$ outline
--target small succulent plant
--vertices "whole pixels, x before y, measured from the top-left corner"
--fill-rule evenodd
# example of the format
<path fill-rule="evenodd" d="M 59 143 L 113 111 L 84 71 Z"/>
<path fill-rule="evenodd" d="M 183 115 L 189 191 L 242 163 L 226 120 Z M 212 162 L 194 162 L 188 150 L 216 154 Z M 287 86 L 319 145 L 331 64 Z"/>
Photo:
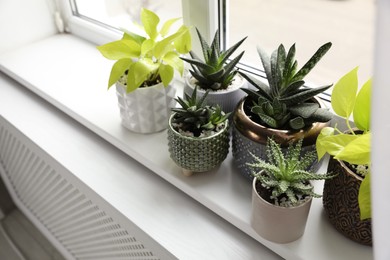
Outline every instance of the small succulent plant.
<path fill-rule="evenodd" d="M 316 158 L 316 151 L 307 152 L 301 155 L 301 151 L 303 139 L 300 139 L 295 145 L 291 144 L 284 153 L 279 145 L 270 137 L 267 141 L 266 151 L 267 161 L 261 159 L 252 154 L 255 162 L 247 164 L 252 168 L 253 176 L 260 182 L 262 186 L 269 190 L 271 195 L 270 200 L 274 202 L 275 205 L 286 206 L 295 206 L 300 204 L 307 197 L 313 197 L 317 198 L 322 196 L 313 191 L 313 187 L 309 180 L 322 180 L 332 178 L 335 176 L 327 173 L 326 175 L 316 173 L 306 170 Z"/>
<path fill-rule="evenodd" d="M 240 53 L 237 57 L 229 61 L 227 61 L 237 48 L 242 44 L 246 37 L 241 40 L 225 51 L 220 50 L 220 40 L 219 31 L 217 30 L 211 45 L 209 45 L 197 28 L 196 30 L 199 38 L 203 53 L 204 60 L 201 60 L 194 52 L 190 51 L 191 59 L 182 57 L 181 59 L 189 63 L 192 67 L 191 74 L 198 82 L 197 84 L 203 89 L 207 90 L 208 89 L 214 90 L 225 89 L 232 83 L 234 77 L 237 73 L 236 66 L 244 54 L 244 51 Z"/>
<path fill-rule="evenodd" d="M 181 107 L 176 108 L 172 108 L 172 111 L 176 113 L 173 119 L 172 123 L 179 125 L 179 128 L 183 131 L 187 131 L 192 132 L 194 136 L 198 136 L 205 130 L 214 130 L 220 125 L 228 119 L 230 113 L 225 114 L 218 105 L 216 106 L 208 106 L 204 104 L 205 99 L 209 92 L 209 90 L 202 96 L 199 99 L 197 96 L 197 86 L 193 92 L 191 96 L 185 94 L 185 99 L 178 97 L 175 99 Z"/>
<path fill-rule="evenodd" d="M 268 85 L 247 74 L 240 72 L 240 74 L 250 82 L 257 90 L 243 89 L 250 97 L 253 103 L 251 106 L 251 112 L 259 117 L 261 122 L 273 128 L 280 129 L 301 129 L 315 122 L 328 122 L 332 117 L 332 113 L 326 109 L 322 108 L 316 103 L 307 101 L 329 88 L 333 85 L 328 85 L 315 88 L 307 88 L 303 87 L 305 83 L 304 78 L 308 74 L 331 47 L 331 43 L 329 42 L 319 48 L 309 60 L 301 69 L 297 71 L 297 62 L 295 59 L 296 48 L 294 43 L 287 52 L 282 44 L 274 51 L 270 57 L 260 48 L 257 49 L 267 77 Z"/>

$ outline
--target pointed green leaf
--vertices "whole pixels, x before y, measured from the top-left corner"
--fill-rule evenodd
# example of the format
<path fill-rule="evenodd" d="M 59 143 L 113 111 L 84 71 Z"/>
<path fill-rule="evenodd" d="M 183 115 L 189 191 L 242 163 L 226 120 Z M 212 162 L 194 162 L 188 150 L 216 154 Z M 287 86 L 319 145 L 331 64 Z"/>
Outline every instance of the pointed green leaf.
<path fill-rule="evenodd" d="M 358 67 L 356 67 L 341 78 L 334 86 L 332 91 L 331 102 L 332 107 L 336 114 L 347 119 L 349 118 L 353 110 L 355 103 L 358 86 L 358 79 L 357 75 Z"/>
<path fill-rule="evenodd" d="M 147 80 L 150 74 L 154 71 L 158 69 L 158 65 L 154 63 L 153 62 L 153 61 L 148 59 L 144 59 L 132 64 L 129 70 L 127 92 L 130 92 L 141 86 L 143 82 Z"/>
<path fill-rule="evenodd" d="M 327 127 L 323 128 L 317 138 L 316 143 L 316 147 L 318 158 L 319 161 L 327 152 L 327 148 L 325 147 L 324 146 L 323 140 L 327 137 L 335 135 L 334 134 L 334 128 L 330 127 Z"/>
<path fill-rule="evenodd" d="M 117 60 L 125 58 L 134 58 L 139 56 L 141 47 L 138 43 L 132 40 L 119 40 L 117 41 L 111 42 L 97 47 L 97 48 L 105 58 L 112 60 Z"/>
<path fill-rule="evenodd" d="M 323 151 L 325 151 L 331 155 L 335 157 L 339 155 L 345 148 L 347 145 L 359 137 L 358 135 L 341 134 L 335 135 L 325 136 L 325 134 L 329 134 L 328 130 L 326 130 L 322 136 L 320 135 L 317 139 L 316 145 L 317 147 L 317 152 L 319 156 L 324 154 Z M 344 160 L 341 157 L 340 160 Z"/>
<path fill-rule="evenodd" d="M 272 76 L 270 59 L 268 55 L 264 50 L 259 47 L 257 47 L 257 50 L 260 57 L 261 61 L 263 65 L 264 70 L 266 74 L 270 89 L 273 89 L 274 85 L 273 77 Z"/>
<path fill-rule="evenodd" d="M 170 19 L 165 22 L 162 27 L 160 31 L 160 35 L 163 37 L 164 37 L 168 34 L 171 27 L 175 22 L 181 19 L 182 18 L 172 18 L 174 19 Z"/>
<path fill-rule="evenodd" d="M 141 56 L 152 57 L 153 57 L 153 53 L 149 54 L 150 51 L 153 50 L 153 49 L 155 45 L 155 41 L 151 39 L 148 39 L 144 41 L 141 46 Z"/>
<path fill-rule="evenodd" d="M 162 64 L 159 69 L 159 73 L 161 77 L 162 83 L 163 81 L 164 86 L 168 86 L 171 81 L 172 81 L 174 74 L 174 70 L 172 66 Z"/>
<path fill-rule="evenodd" d="M 154 40 L 157 38 L 158 34 L 157 30 L 157 26 L 160 20 L 158 16 L 153 12 L 147 9 L 143 8 L 141 12 L 141 20 L 144 27 L 145 32 L 149 35 L 150 38 Z"/>
<path fill-rule="evenodd" d="M 187 54 L 192 48 L 192 40 L 190 31 L 188 27 L 184 25 L 183 25 L 178 29 L 179 34 L 175 40 L 174 41 L 174 45 L 176 50 L 181 54 Z"/>
<path fill-rule="evenodd" d="M 181 74 L 179 75 L 183 75 L 184 67 L 184 62 L 180 59 L 179 55 L 175 52 L 168 52 L 162 59 L 163 61 L 176 70 Z"/>
<path fill-rule="evenodd" d="M 127 40 L 131 40 L 136 42 L 140 45 L 147 39 L 144 37 L 129 31 L 125 30 L 123 30 L 124 32 L 122 39 Z"/>
<path fill-rule="evenodd" d="M 197 32 L 203 54 L 204 59 L 207 63 L 207 61 L 209 54 L 210 47 L 206 40 L 204 38 L 201 34 L 199 30 L 197 29 L 199 28 L 196 28 L 196 32 Z"/>
<path fill-rule="evenodd" d="M 121 59 L 114 63 L 114 64 L 111 71 L 109 80 L 108 87 L 109 88 L 116 83 L 129 67 L 132 62 L 132 60 L 130 59 Z"/>
<path fill-rule="evenodd" d="M 300 116 L 304 118 L 308 118 L 314 113 L 318 110 L 319 106 L 317 103 L 304 103 L 299 105 L 291 107 L 290 107 L 289 111 L 294 115 L 296 115 Z"/>
<path fill-rule="evenodd" d="M 369 164 L 370 162 L 370 145 L 371 135 L 372 134 L 369 133 L 361 135 L 357 135 L 356 134 L 357 138 L 346 145 L 343 150 L 342 150 L 334 157 L 337 159 L 341 160 L 346 161 L 352 164 Z"/>
<path fill-rule="evenodd" d="M 360 219 L 362 220 L 366 219 L 371 218 L 371 203 L 370 184 L 370 173 L 368 173 L 363 180 L 360 186 L 359 190 L 358 199 L 360 211 Z"/>
<path fill-rule="evenodd" d="M 371 89 L 372 81 L 370 78 L 363 86 L 360 90 L 357 96 L 353 112 L 353 115 L 354 121 L 356 125 L 360 130 L 367 131 L 370 129 L 370 125 L 371 97 Z"/>

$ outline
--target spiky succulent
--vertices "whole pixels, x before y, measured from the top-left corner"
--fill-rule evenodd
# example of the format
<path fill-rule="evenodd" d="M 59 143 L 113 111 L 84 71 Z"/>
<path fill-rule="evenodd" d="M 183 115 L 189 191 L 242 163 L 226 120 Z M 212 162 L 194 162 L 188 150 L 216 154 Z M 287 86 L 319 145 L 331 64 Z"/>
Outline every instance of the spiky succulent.
<path fill-rule="evenodd" d="M 203 53 L 204 60 L 201 60 L 193 51 L 189 52 L 192 59 L 186 58 L 181 58 L 190 64 L 192 68 L 190 71 L 191 75 L 197 80 L 200 87 L 205 90 L 210 89 L 214 90 L 225 89 L 232 83 L 234 77 L 237 73 L 236 66 L 244 54 L 244 51 L 240 53 L 237 57 L 229 61 L 227 60 L 242 43 L 246 38 L 244 38 L 225 51 L 220 50 L 220 40 L 219 31 L 217 30 L 211 45 L 210 46 L 201 34 L 198 29 L 196 29 L 200 42 Z"/>
<path fill-rule="evenodd" d="M 309 60 L 301 69 L 297 71 L 298 62 L 294 59 L 296 51 L 295 44 L 291 46 L 287 54 L 282 44 L 274 51 L 270 57 L 260 48 L 257 49 L 267 77 L 268 85 L 253 77 L 247 74 L 240 72 L 242 76 L 248 80 L 257 90 L 243 89 L 252 99 L 251 112 L 260 118 L 261 122 L 273 128 L 282 129 L 301 129 L 315 122 L 328 122 L 332 117 L 332 113 L 326 109 L 322 108 L 316 103 L 308 101 L 318 94 L 323 92 L 333 85 L 328 85 L 315 88 L 308 88 L 304 87 L 305 81 L 302 79 L 308 74 L 331 47 L 331 43 L 329 42 L 319 48 Z"/>
<path fill-rule="evenodd" d="M 261 159 L 253 155 L 254 161 L 253 163 L 246 163 L 252 168 L 253 176 L 260 182 L 262 186 L 271 191 L 271 195 L 270 199 L 274 201 L 276 205 L 290 205 L 294 206 L 300 203 L 300 199 L 305 198 L 305 196 L 318 197 L 322 196 L 313 191 L 313 187 L 309 180 L 322 180 L 331 178 L 335 175 L 323 174 L 319 174 L 312 172 L 306 170 L 316 158 L 316 154 L 314 150 L 301 155 L 302 139 L 301 139 L 294 145 L 292 144 L 283 152 L 280 146 L 270 137 L 267 141 L 266 151 L 267 161 Z M 286 198 L 286 202 L 282 203 L 281 198 Z"/>
<path fill-rule="evenodd" d="M 225 114 L 221 109 L 219 105 L 215 106 L 208 106 L 204 104 L 204 101 L 209 92 L 209 90 L 202 96 L 199 99 L 197 96 L 197 88 L 196 86 L 191 96 L 185 94 L 185 100 L 180 97 L 175 98 L 175 99 L 181 107 L 177 108 L 172 108 L 172 111 L 176 113 L 172 121 L 173 123 L 178 124 L 182 131 L 187 131 L 192 132 L 195 136 L 199 136 L 203 130 L 213 130 L 217 128 L 217 126 L 221 124 L 227 120 L 230 114 L 230 113 Z"/>

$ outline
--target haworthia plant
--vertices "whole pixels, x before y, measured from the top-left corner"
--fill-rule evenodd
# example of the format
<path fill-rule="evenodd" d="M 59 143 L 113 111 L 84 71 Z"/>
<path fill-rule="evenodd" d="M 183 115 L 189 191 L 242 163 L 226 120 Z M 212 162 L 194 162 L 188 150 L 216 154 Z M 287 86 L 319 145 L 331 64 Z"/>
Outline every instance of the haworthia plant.
<path fill-rule="evenodd" d="M 240 72 L 242 76 L 248 80 L 257 90 L 243 89 L 252 99 L 251 112 L 257 115 L 261 122 L 272 128 L 283 129 L 290 129 L 299 130 L 315 122 L 328 122 L 332 117 L 332 113 L 325 109 L 320 107 L 317 103 L 306 102 L 318 94 L 323 92 L 333 85 L 328 85 L 315 88 L 304 88 L 305 83 L 304 78 L 315 66 L 330 48 L 332 44 L 329 42 L 319 48 L 315 53 L 303 67 L 297 71 L 297 62 L 295 58 L 296 49 L 295 44 L 291 46 L 287 53 L 282 43 L 269 57 L 265 51 L 258 47 L 258 52 L 266 74 L 268 85 L 248 74 Z"/>

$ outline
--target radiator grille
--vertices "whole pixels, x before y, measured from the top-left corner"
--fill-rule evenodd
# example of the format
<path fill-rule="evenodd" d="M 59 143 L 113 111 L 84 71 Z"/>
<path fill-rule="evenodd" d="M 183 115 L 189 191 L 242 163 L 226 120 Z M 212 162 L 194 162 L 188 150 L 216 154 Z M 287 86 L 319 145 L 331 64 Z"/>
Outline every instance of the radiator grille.
<path fill-rule="evenodd" d="M 12 192 L 14 199 L 19 201 L 31 214 L 57 241 L 74 259 L 129 259 L 152 260 L 159 259 L 138 240 L 119 224 L 106 212 L 84 194 L 64 176 L 60 169 L 56 169 L 34 151 L 40 148 L 27 146 L 22 137 L 18 138 L 4 125 L 0 125 L 0 170 L 2 175 Z"/>

